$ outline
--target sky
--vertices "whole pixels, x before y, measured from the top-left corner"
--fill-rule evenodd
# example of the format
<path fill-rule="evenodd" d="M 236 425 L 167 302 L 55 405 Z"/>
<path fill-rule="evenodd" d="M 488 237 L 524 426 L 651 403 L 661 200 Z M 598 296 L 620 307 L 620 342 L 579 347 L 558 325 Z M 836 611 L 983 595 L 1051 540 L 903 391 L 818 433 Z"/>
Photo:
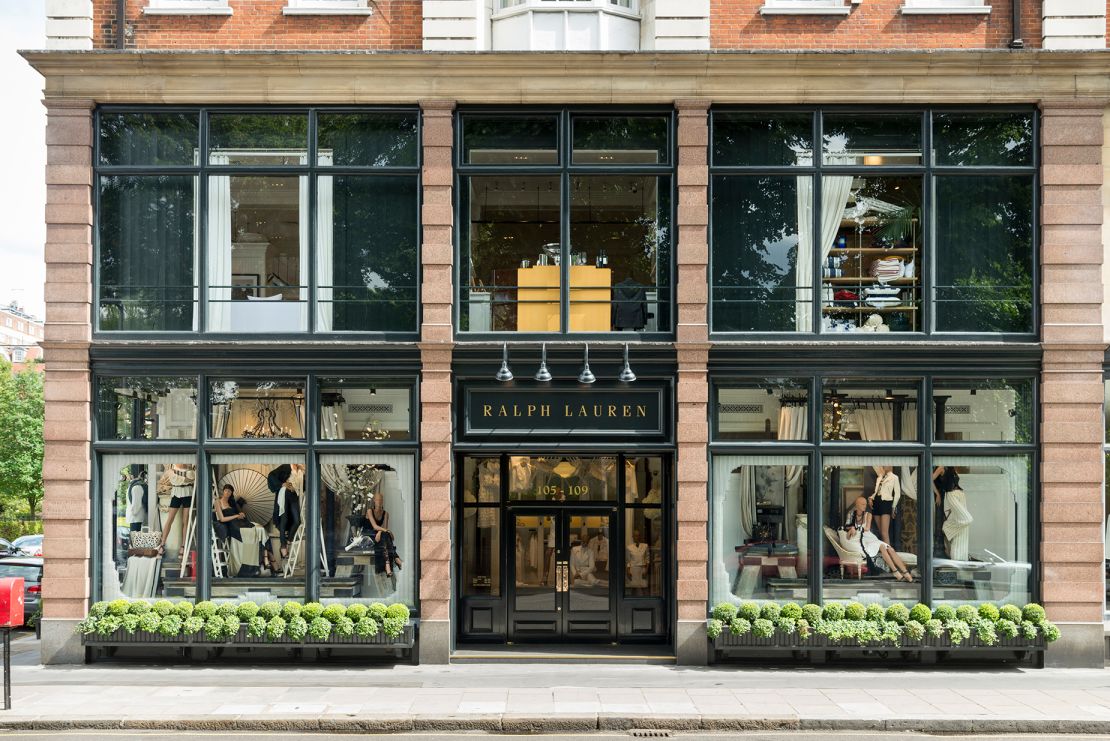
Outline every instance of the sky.
<path fill-rule="evenodd" d="M 43 286 L 45 275 L 43 256 L 45 237 L 44 213 L 45 195 L 45 109 L 41 103 L 43 80 L 15 51 L 19 49 L 42 49 L 45 44 L 44 0 L 0 0 L 0 84 L 5 93 L 6 111 L 0 118 L 0 140 L 9 142 L 6 153 L 8 176 L 0 179 L 0 305 L 15 301 L 40 319 L 45 315 Z"/>

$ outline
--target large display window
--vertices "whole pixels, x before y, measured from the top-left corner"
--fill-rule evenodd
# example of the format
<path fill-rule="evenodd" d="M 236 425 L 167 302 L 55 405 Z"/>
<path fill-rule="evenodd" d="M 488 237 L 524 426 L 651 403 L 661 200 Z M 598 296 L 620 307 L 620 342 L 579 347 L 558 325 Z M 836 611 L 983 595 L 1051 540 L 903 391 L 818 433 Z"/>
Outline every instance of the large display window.
<path fill-rule="evenodd" d="M 713 111 L 711 153 L 711 330 L 715 333 L 830 333 L 860 336 L 951 333 L 1031 336 L 1035 330 L 1033 273 L 1036 226 L 1036 117 L 1032 111 L 857 111 L 829 108 L 789 112 L 722 109 Z"/>

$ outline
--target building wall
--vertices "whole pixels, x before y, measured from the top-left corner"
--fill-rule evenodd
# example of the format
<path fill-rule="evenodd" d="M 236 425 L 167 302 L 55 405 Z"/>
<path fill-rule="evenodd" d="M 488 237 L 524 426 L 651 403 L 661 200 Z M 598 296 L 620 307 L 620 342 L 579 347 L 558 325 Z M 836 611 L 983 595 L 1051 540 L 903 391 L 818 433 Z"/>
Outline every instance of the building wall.
<path fill-rule="evenodd" d="M 4 307 L 0 307 L 0 355 L 11 361 L 17 348 L 22 348 L 24 352 L 23 362 L 13 362 L 13 371 L 17 372 L 24 369 L 30 362 L 42 359 L 42 349 L 40 345 L 44 336 L 44 328 L 42 322 L 32 318 L 21 310 Z"/>
<path fill-rule="evenodd" d="M 1011 6 L 1008 0 L 992 2 L 990 15 L 972 14 L 903 15 L 900 10 L 904 0 L 867 0 L 853 7 L 849 16 L 797 15 L 761 15 L 759 11 L 765 0 L 712 0 L 711 45 L 713 49 L 754 49 L 783 50 L 820 49 L 837 50 L 1007 48 L 1012 40 Z M 1021 0 L 1021 34 L 1026 48 L 1038 48 L 1041 44 L 1041 3 L 1034 0 Z"/>
<path fill-rule="evenodd" d="M 331 50 L 383 50 L 420 49 L 422 36 L 422 12 L 420 0 L 376 0 L 372 3 L 373 13 L 369 15 L 282 15 L 287 0 L 231 0 L 233 15 L 149 15 L 142 12 L 149 0 L 127 0 L 127 48 L 190 50 L 196 49 Z M 93 48 L 104 49 L 116 48 L 116 0 L 94 0 Z"/>

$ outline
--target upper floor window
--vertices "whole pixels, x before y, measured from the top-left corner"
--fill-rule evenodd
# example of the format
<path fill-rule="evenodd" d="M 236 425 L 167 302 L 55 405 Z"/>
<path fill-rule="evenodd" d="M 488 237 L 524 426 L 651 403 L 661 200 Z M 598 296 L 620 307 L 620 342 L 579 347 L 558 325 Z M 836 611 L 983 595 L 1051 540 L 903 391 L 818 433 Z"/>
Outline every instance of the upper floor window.
<path fill-rule="evenodd" d="M 416 111 L 347 111 L 319 109 L 282 112 L 180 111 L 100 112 L 98 136 L 98 330 L 107 331 L 306 332 L 373 332 L 412 333 L 417 330 L 418 118 Z"/>
<path fill-rule="evenodd" d="M 595 113 L 538 112 L 525 114 L 471 113 L 461 114 L 459 307 L 461 333 L 511 332 L 546 333 L 670 332 L 671 326 L 672 220 L 671 114 L 604 115 Z"/>
<path fill-rule="evenodd" d="M 160 14 L 173 15 L 231 15 L 233 12 L 227 0 L 150 0 L 143 10 L 144 14 L 156 15 Z"/>
<path fill-rule="evenodd" d="M 1035 210 L 1034 115 L 1026 111 L 827 111 L 796 112 L 716 111 L 713 118 L 712 167 L 712 328 L 713 332 L 906 333 L 1033 334 Z"/>
<path fill-rule="evenodd" d="M 499 50 L 572 51 L 640 50 L 640 22 L 638 0 L 495 0 L 492 24 L 492 49 Z"/>

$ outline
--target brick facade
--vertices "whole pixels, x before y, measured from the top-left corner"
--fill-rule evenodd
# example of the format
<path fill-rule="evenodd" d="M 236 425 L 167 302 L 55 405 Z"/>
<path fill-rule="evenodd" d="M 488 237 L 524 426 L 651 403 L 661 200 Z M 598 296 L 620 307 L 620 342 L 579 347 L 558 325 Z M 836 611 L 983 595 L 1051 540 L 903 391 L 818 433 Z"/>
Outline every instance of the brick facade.
<path fill-rule="evenodd" d="M 872 51 L 886 49 L 1006 49 L 1012 40 L 1011 6 L 1009 2 L 992 2 L 990 15 L 970 14 L 903 15 L 900 10 L 904 0 L 870 0 L 853 6 L 850 15 L 760 15 L 760 9 L 765 0 L 712 0 L 711 29 L 711 47 L 715 49 L 814 50 Z M 1041 4 L 1032 0 L 1021 0 L 1021 34 L 1026 48 L 1039 48 L 1041 39 Z"/>
<path fill-rule="evenodd" d="M 422 42 L 422 4 L 420 0 L 374 0 L 372 15 L 282 15 L 287 0 L 231 0 L 233 15 L 149 15 L 142 12 L 149 0 L 127 0 L 127 48 L 186 50 L 200 49 L 283 50 L 385 50 L 420 49 Z M 95 0 L 94 9 L 93 48 L 108 49 L 116 47 L 116 0 Z"/>

